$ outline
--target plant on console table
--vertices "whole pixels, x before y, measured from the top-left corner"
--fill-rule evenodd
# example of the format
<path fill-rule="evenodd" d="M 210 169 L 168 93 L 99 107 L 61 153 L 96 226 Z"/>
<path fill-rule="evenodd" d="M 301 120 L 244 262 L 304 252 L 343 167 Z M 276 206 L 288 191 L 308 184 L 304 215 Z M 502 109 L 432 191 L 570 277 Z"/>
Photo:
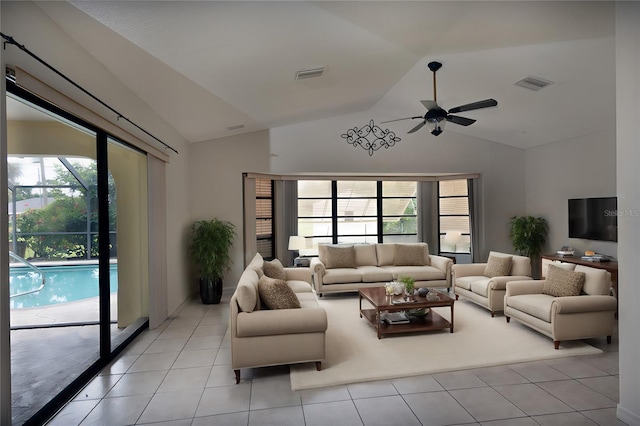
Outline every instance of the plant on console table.
<path fill-rule="evenodd" d="M 193 223 L 191 229 L 192 238 L 190 248 L 191 258 L 199 274 L 200 296 L 203 303 L 208 304 L 216 304 L 221 301 L 224 273 L 228 271 L 232 263 L 230 249 L 236 236 L 235 226 L 230 222 L 215 219 L 209 220 L 201 220 Z"/>
<path fill-rule="evenodd" d="M 530 258 L 532 263 L 532 272 L 535 276 L 539 270 L 539 264 L 543 246 L 546 241 L 548 230 L 548 225 L 547 220 L 541 217 L 525 216 L 513 216 L 509 223 L 509 237 L 514 249 L 518 254 L 526 256 Z"/>

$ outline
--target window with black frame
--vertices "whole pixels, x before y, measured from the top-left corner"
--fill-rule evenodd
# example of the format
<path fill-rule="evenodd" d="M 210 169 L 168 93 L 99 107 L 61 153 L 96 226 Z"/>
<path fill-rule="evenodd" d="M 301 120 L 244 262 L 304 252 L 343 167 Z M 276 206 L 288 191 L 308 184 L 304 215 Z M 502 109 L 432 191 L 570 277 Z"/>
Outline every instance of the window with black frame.
<path fill-rule="evenodd" d="M 270 179 L 264 179 L 258 178 L 256 181 L 256 229 L 257 251 L 265 259 L 270 260 L 274 258 L 273 218 L 273 181 Z"/>
<path fill-rule="evenodd" d="M 438 208 L 440 253 L 454 253 L 471 254 L 471 219 L 469 205 L 468 179 L 457 179 L 455 180 L 445 180 L 438 182 Z"/>

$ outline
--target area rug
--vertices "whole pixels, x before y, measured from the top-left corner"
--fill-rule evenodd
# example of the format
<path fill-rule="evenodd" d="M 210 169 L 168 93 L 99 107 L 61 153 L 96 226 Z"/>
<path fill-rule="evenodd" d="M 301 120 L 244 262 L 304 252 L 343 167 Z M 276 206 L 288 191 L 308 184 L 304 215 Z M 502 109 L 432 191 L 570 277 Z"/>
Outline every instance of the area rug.
<path fill-rule="evenodd" d="M 488 311 L 470 302 L 459 300 L 454 305 L 454 334 L 446 330 L 387 336 L 379 340 L 373 327 L 365 318 L 359 318 L 357 295 L 326 296 L 318 301 L 327 312 L 329 323 L 326 338 L 326 357 L 320 372 L 316 371 L 314 363 L 297 364 L 290 367 L 291 388 L 298 390 L 352 383 L 379 380 L 466 369 L 579 355 L 597 354 L 603 351 L 580 341 L 562 342 L 559 350 L 555 350 L 552 340 L 514 321 L 508 324 L 502 314 L 492 318 Z M 450 307 L 433 309 L 446 319 L 450 319 Z"/>

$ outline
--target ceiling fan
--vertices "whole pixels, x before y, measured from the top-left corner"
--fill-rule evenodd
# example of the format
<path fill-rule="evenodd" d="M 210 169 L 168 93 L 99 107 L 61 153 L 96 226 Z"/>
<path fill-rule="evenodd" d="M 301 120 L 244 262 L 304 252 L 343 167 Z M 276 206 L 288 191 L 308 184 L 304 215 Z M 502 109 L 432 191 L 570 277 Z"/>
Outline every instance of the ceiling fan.
<path fill-rule="evenodd" d="M 441 108 L 437 103 L 436 80 L 436 72 L 441 68 L 442 64 L 434 61 L 428 64 L 429 69 L 433 72 L 433 84 L 434 100 L 422 100 L 421 103 L 428 109 L 424 116 L 407 117 L 405 118 L 387 121 L 381 123 L 386 123 L 410 119 L 423 119 L 420 123 L 407 133 L 414 133 L 427 124 L 431 132 L 435 137 L 442 133 L 444 126 L 447 121 L 464 126 L 468 126 L 474 123 L 476 120 L 451 114 L 467 111 L 497 106 L 497 101 L 494 99 L 488 99 L 459 106 L 452 108 L 447 111 Z"/>

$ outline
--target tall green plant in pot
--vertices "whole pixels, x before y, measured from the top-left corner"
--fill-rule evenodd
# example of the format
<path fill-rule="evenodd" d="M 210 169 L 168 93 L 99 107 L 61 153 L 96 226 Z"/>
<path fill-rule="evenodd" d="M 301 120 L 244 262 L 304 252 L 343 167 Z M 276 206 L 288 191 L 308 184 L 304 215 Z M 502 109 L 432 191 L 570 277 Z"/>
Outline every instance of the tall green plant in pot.
<path fill-rule="evenodd" d="M 509 237 L 514 249 L 518 254 L 526 256 L 530 258 L 532 263 L 532 275 L 538 279 L 540 257 L 548 232 L 548 225 L 547 220 L 541 217 L 525 216 L 513 216 L 510 221 Z"/>
<path fill-rule="evenodd" d="M 193 223 L 191 229 L 192 237 L 190 247 L 191 258 L 199 275 L 200 295 L 202 302 L 206 304 L 216 304 L 220 302 L 222 296 L 223 280 L 224 273 L 228 271 L 233 263 L 230 253 L 230 249 L 236 236 L 235 226 L 229 222 L 215 219 L 209 220 L 201 220 Z"/>

